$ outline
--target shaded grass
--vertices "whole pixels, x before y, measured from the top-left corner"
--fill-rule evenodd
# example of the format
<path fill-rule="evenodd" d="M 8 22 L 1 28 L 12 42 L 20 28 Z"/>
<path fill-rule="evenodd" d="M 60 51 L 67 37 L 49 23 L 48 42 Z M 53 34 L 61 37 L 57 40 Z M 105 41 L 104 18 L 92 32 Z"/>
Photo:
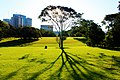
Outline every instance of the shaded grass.
<path fill-rule="evenodd" d="M 104 49 L 111 50 L 120 51 L 120 47 L 113 47 L 115 48 L 111 47 L 106 47 L 98 46 L 99 48 Z M 79 41 L 85 44 L 86 44 L 87 39 L 84 37 L 76 37 L 78 38 L 75 37 L 74 39 Z"/>
<path fill-rule="evenodd" d="M 32 42 L 37 41 L 37 39 L 26 40 L 22 39 L 18 39 L 16 40 L 8 41 L 4 42 L 0 42 L 0 47 L 10 47 L 17 46 L 21 46 L 21 47 L 30 45 Z"/>
<path fill-rule="evenodd" d="M 98 48 L 104 49 L 117 51 L 120 51 L 120 47 L 114 47 L 116 48 L 110 47 L 111 48 L 107 47 L 100 47 Z"/>
<path fill-rule="evenodd" d="M 85 45 L 87 40 L 87 39 L 83 37 L 79 37 L 81 38 L 74 38 L 74 39 L 84 43 Z"/>

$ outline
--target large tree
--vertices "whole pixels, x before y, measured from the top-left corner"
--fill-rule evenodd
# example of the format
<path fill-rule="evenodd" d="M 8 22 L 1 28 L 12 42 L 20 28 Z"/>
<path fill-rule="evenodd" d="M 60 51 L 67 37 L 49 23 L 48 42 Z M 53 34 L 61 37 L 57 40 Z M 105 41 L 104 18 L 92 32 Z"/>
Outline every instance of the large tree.
<path fill-rule="evenodd" d="M 56 30 L 59 32 L 60 38 L 59 46 L 62 50 L 63 48 L 63 33 L 62 32 L 69 28 L 76 19 L 76 18 L 80 18 L 82 14 L 76 12 L 74 9 L 62 6 L 55 6 L 49 5 L 51 6 L 48 6 L 42 10 L 41 15 L 40 13 L 39 18 L 43 21 L 50 21 L 50 22 L 54 24 L 52 25 L 54 25 Z"/>
<path fill-rule="evenodd" d="M 108 29 L 106 36 L 106 40 L 108 48 L 109 47 L 113 47 L 120 46 L 120 39 L 119 41 L 120 37 L 120 12 L 116 13 L 107 15 L 106 15 L 103 21 L 104 25 L 106 25 Z M 120 1 L 119 3 L 118 10 L 120 11 Z"/>
<path fill-rule="evenodd" d="M 102 31 L 101 26 L 97 24 L 92 21 L 89 22 L 90 24 L 87 29 L 87 34 L 86 32 L 87 36 L 88 42 L 90 42 L 91 46 L 96 46 L 97 44 L 97 46 L 102 43 L 105 37 L 105 33 Z"/>

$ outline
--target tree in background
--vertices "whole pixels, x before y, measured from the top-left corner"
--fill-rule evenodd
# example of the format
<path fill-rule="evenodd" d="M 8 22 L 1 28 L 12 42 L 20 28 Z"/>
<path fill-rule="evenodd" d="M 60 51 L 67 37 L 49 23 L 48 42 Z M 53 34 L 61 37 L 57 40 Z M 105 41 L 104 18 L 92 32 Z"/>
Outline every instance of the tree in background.
<path fill-rule="evenodd" d="M 32 27 L 25 27 L 21 28 L 20 32 L 21 38 L 26 40 L 27 39 L 39 39 L 37 38 L 41 37 L 41 35 L 39 29 Z"/>
<path fill-rule="evenodd" d="M 120 47 L 120 13 L 119 11 L 118 13 L 106 15 L 103 21 L 103 24 L 107 26 L 108 30 L 106 34 L 106 39 L 105 37 L 107 47 Z M 118 10 L 120 11 L 120 1 L 119 3 Z"/>
<path fill-rule="evenodd" d="M 0 41 L 3 37 L 4 38 L 8 37 L 10 28 L 9 24 L 6 23 L 0 20 Z"/>
<path fill-rule="evenodd" d="M 87 33 L 88 29 L 88 26 L 90 26 L 90 21 L 89 20 L 81 19 L 80 20 L 76 20 L 78 21 L 74 23 L 76 25 L 72 27 L 69 31 L 69 35 L 73 37 L 87 37 L 86 31 Z"/>
<path fill-rule="evenodd" d="M 51 6 L 48 6 L 42 10 L 41 15 L 40 13 L 39 18 L 43 21 L 50 21 L 50 22 L 54 24 L 52 25 L 54 25 L 56 30 L 59 32 L 60 38 L 59 37 L 60 41 L 59 39 L 60 43 L 59 41 L 59 46 L 62 50 L 63 48 L 63 31 L 64 31 L 70 27 L 77 17 L 79 17 L 80 18 L 82 14 L 76 12 L 74 9 L 62 6 L 55 6 L 49 5 Z"/>
<path fill-rule="evenodd" d="M 42 37 L 55 37 L 56 35 L 53 31 L 49 31 L 42 29 L 40 29 L 40 30 Z"/>
<path fill-rule="evenodd" d="M 105 37 L 105 33 L 102 31 L 101 26 L 97 24 L 92 21 L 90 21 L 90 26 L 88 26 L 88 30 L 85 30 L 88 32 L 86 33 L 87 35 L 88 42 L 86 43 L 91 46 L 96 46 L 101 45 L 101 44 L 103 41 Z"/>
<path fill-rule="evenodd" d="M 82 37 L 80 36 L 85 37 L 86 37 L 87 41 L 87 43 L 86 41 L 87 45 L 92 46 L 96 46 L 101 45 L 101 44 L 103 41 L 105 37 L 105 34 L 101 28 L 102 27 L 91 20 L 80 19 L 82 20 L 79 20 L 74 24 L 78 25 L 74 27 L 74 25 L 69 32 L 70 32 L 70 36 L 77 37 Z"/>
<path fill-rule="evenodd" d="M 120 47 L 120 12 L 116 17 L 114 26 L 115 26 L 113 29 L 113 38 L 115 46 Z"/>

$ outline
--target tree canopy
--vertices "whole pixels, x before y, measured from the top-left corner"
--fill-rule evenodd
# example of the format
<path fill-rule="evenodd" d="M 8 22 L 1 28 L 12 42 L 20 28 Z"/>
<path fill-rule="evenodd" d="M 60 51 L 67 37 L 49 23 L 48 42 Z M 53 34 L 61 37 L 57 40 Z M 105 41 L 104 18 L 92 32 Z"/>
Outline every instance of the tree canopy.
<path fill-rule="evenodd" d="M 3 38 L 8 36 L 10 34 L 8 33 L 10 28 L 9 24 L 6 23 L 0 20 L 0 40 Z"/>

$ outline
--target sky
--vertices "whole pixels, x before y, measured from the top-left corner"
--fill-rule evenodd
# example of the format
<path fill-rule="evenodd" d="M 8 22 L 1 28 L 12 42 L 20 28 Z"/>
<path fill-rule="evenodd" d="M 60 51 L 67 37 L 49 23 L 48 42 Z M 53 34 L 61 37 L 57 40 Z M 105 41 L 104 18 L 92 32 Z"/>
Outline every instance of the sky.
<path fill-rule="evenodd" d="M 40 27 L 41 22 L 40 19 L 38 19 L 39 14 L 40 16 L 41 10 L 43 10 L 46 6 L 50 5 L 61 6 L 70 7 L 72 8 L 79 13 L 84 13 L 82 17 L 85 19 L 92 20 L 97 23 L 100 24 L 103 19 L 104 19 L 105 15 L 117 13 L 118 11 L 118 1 L 120 0 L 0 0 L 0 20 L 2 20 L 6 18 L 10 19 L 13 15 L 14 14 L 19 14 L 26 15 L 28 17 L 32 18 L 32 26 L 37 28 L 41 28 Z"/>

